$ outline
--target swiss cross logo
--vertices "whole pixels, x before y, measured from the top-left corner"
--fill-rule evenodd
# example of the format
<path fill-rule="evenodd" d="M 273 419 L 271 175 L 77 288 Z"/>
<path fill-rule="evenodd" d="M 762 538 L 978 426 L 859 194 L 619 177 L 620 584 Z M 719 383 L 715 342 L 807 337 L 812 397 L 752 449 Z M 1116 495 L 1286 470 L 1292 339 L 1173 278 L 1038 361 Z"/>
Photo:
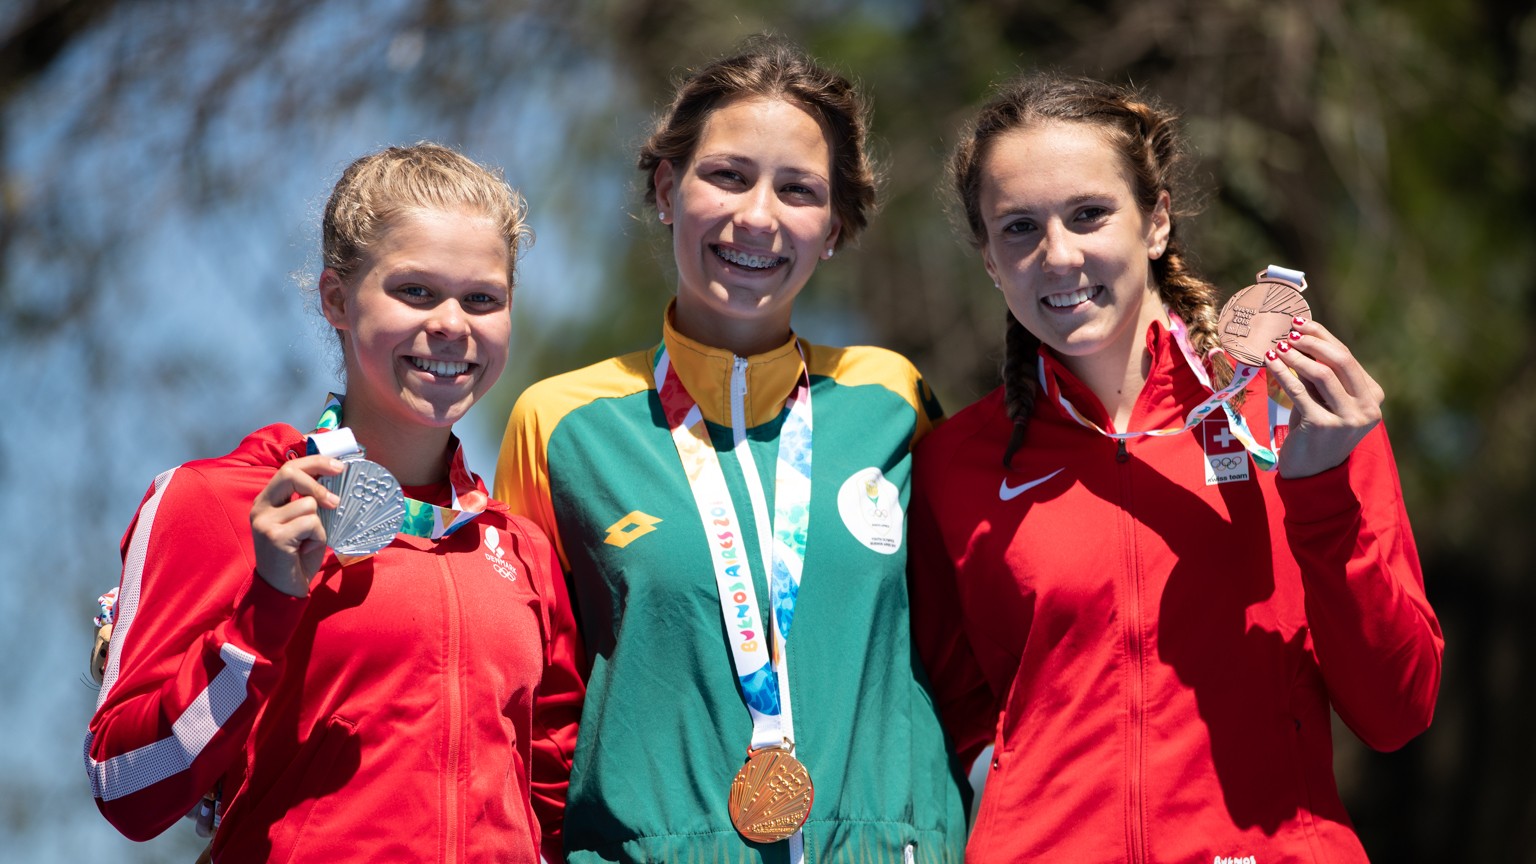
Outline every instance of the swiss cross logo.
<path fill-rule="evenodd" d="M 1240 440 L 1231 430 L 1229 422 L 1223 414 L 1206 420 L 1201 423 L 1202 434 L 1204 439 L 1204 449 L 1207 454 L 1213 455 L 1230 452 L 1238 452 L 1244 449 Z"/>
<path fill-rule="evenodd" d="M 1243 443 L 1231 428 L 1228 419 L 1224 412 L 1200 422 L 1199 426 L 1203 449 L 1204 470 L 1206 485 L 1247 480 L 1250 475 L 1249 460 Z"/>

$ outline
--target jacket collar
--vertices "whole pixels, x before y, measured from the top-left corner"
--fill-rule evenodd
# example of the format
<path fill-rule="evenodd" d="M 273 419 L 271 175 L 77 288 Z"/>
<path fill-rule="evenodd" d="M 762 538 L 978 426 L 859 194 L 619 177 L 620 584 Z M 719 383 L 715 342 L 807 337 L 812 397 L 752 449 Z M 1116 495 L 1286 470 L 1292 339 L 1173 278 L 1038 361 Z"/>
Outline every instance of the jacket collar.
<path fill-rule="evenodd" d="M 1146 332 L 1145 345 L 1151 356 L 1149 376 L 1132 412 L 1131 429 L 1114 431 L 1130 431 L 1160 428 L 1175 422 L 1182 424 L 1183 413 L 1210 395 L 1186 363 L 1173 336 L 1161 321 L 1152 321 Z M 1062 364 L 1051 350 L 1042 343 L 1038 352 L 1045 374 L 1057 376 L 1063 394 L 1084 417 L 1108 429 L 1110 422 L 1107 410 L 1089 388 Z M 1067 416 L 1060 405 L 1051 404 L 1047 408 L 1060 416 Z"/>
<path fill-rule="evenodd" d="M 731 385 L 738 359 L 745 359 L 745 368 L 742 373 L 745 386 L 746 427 L 751 428 L 773 420 L 781 413 L 801 374 L 802 362 L 798 340 L 794 334 L 782 345 L 765 353 L 739 358 L 728 350 L 712 347 L 688 338 L 674 329 L 674 302 L 668 306 L 664 319 L 663 340 L 672 365 L 690 396 L 697 402 L 706 420 L 717 425 L 731 426 Z"/>

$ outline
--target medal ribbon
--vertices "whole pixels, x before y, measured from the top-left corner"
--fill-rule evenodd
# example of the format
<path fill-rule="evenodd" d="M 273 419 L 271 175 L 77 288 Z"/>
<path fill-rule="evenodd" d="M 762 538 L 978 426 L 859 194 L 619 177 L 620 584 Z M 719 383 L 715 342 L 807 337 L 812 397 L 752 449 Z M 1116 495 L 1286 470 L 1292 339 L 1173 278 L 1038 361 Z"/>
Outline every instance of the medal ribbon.
<path fill-rule="evenodd" d="M 452 497 L 450 506 L 437 505 L 405 497 L 404 502 L 406 513 L 399 533 L 435 540 L 447 536 L 472 521 L 484 511 L 489 500 L 467 467 L 462 444 L 455 435 L 453 439 L 454 453 L 450 461 L 449 476 Z M 317 433 L 334 432 L 342 428 L 342 397 L 331 392 L 315 428 Z M 311 452 L 320 452 L 312 440 L 317 435 L 307 437 Z"/>
<path fill-rule="evenodd" d="M 1124 440 L 1141 437 L 1164 437 L 1183 433 L 1206 419 L 1218 406 L 1225 412 L 1232 433 L 1252 456 L 1256 464 L 1264 471 L 1274 470 L 1279 459 L 1276 451 L 1259 443 L 1249 428 L 1244 417 L 1230 405 L 1230 400 L 1258 375 L 1262 369 L 1233 359 L 1234 374 L 1231 382 L 1219 390 L 1215 389 L 1204 366 L 1190 343 L 1186 325 L 1172 310 L 1166 310 L 1169 320 L 1169 329 L 1185 361 L 1200 382 L 1212 395 L 1188 412 L 1182 426 L 1152 430 L 1117 433 L 1109 432 L 1080 413 L 1061 391 L 1060 382 L 1054 374 L 1048 374 L 1044 363 L 1037 364 L 1039 381 L 1044 391 L 1061 406 L 1066 413 L 1079 424 L 1111 439 Z M 1300 271 L 1270 265 L 1259 277 L 1289 281 L 1303 291 L 1306 286 L 1304 274 Z M 1270 408 L 1271 420 L 1288 419 L 1288 412 L 1272 398 Z"/>
<path fill-rule="evenodd" d="M 791 628 L 803 567 L 808 532 L 812 443 L 812 418 L 809 379 L 802 356 L 799 380 L 789 398 L 789 414 L 781 431 L 775 477 L 775 506 L 770 535 L 765 494 L 746 436 L 744 419 L 736 418 L 733 449 L 741 464 L 758 528 L 759 554 L 771 588 L 772 642 L 766 638 L 734 503 L 700 408 L 684 387 L 663 346 L 658 349 L 654 373 L 658 395 L 696 505 L 708 544 L 734 665 L 753 724 L 752 749 L 793 743 L 793 724 L 789 692 L 786 641 Z"/>

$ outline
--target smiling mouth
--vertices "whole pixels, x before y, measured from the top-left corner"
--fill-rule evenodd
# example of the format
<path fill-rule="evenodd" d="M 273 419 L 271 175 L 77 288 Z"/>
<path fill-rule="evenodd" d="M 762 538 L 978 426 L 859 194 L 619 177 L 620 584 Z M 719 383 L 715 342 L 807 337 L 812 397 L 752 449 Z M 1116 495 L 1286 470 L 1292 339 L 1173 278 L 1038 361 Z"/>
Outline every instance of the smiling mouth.
<path fill-rule="evenodd" d="M 1058 309 L 1070 309 L 1099 296 L 1105 288 L 1101 284 L 1084 288 L 1048 295 L 1042 298 L 1041 302 L 1051 308 Z"/>
<path fill-rule="evenodd" d="M 459 376 L 468 372 L 472 364 L 460 361 L 443 361 L 411 356 L 406 358 L 410 365 L 419 370 L 443 378 L 450 378 Z"/>
<path fill-rule="evenodd" d="M 711 249 L 717 257 L 730 264 L 748 270 L 769 270 L 788 262 L 788 258 L 770 254 L 758 254 L 748 253 L 717 245 L 711 245 Z"/>

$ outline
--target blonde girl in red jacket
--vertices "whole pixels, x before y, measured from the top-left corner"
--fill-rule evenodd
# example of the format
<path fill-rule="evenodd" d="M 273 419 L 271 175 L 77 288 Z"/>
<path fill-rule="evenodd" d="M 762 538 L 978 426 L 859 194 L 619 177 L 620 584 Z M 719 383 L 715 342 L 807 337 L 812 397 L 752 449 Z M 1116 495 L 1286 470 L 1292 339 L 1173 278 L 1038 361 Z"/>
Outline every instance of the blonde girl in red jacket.
<path fill-rule="evenodd" d="M 196 807 L 217 829 L 209 853 L 213 861 L 537 861 L 560 858 L 559 829 L 582 689 L 569 607 L 551 546 L 534 525 L 509 514 L 468 468 L 452 428 L 495 382 L 507 361 L 515 261 L 528 238 L 522 200 L 499 176 L 448 148 L 425 144 L 363 156 L 342 174 L 325 209 L 319 306 L 341 342 L 348 392 L 315 403 L 314 434 L 280 423 L 255 431 L 226 456 L 186 463 L 156 477 L 123 541 L 124 569 L 103 686 L 84 746 L 87 771 L 100 810 L 129 838 L 154 837 Z M 354 441 L 402 486 L 404 520 L 383 530 L 376 554 L 341 544 L 340 524 L 329 538 L 322 518 L 340 499 L 320 481 L 342 473 Z"/>
<path fill-rule="evenodd" d="M 1238 368 L 1218 352 L 1216 289 L 1190 271 L 1180 237 L 1180 145 L 1172 113 L 1129 90 L 1087 80 L 1034 75 L 1007 83 L 964 131 L 950 166 L 973 241 L 1009 309 L 1004 385 L 934 431 L 918 449 L 910 532 L 914 633 L 937 690 L 948 730 L 967 763 L 989 743 L 995 747 L 967 861 L 1360 862 L 1367 860 L 1337 793 L 1331 766 L 1330 707 L 1367 744 L 1386 751 L 1402 746 L 1430 723 L 1440 678 L 1442 635 L 1430 608 L 1381 413 L 1382 389 L 1336 336 L 1306 313 L 1292 317 L 1228 404 L 1214 398 Z M 1304 285 L 1301 274 L 1270 267 L 1264 275 Z M 1268 398 L 1266 376 L 1293 406 Z"/>

